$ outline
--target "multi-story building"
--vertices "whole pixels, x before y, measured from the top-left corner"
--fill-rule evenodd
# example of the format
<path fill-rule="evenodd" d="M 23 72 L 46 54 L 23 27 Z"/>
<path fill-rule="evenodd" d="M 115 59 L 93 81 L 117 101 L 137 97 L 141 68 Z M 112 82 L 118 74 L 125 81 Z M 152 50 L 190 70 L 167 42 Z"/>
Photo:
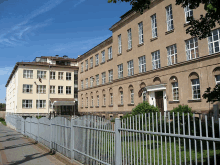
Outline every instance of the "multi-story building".
<path fill-rule="evenodd" d="M 65 115 L 73 114 L 73 111 L 77 111 L 77 106 L 74 107 L 73 105 L 77 104 L 78 81 L 78 64 L 76 59 L 71 59 L 66 56 L 60 57 L 57 55 L 55 56 L 44 56 L 38 57 L 32 62 L 17 62 L 7 82 L 6 87 L 6 112 L 19 114 L 23 116 L 38 115 L 36 114 L 44 115 L 49 114 L 56 107 L 56 112 L 60 114 Z"/>
<path fill-rule="evenodd" d="M 216 83 L 220 83 L 220 30 L 219 25 L 213 30 L 211 36 L 206 39 L 199 40 L 185 33 L 188 26 L 187 17 L 192 16 L 197 19 L 201 14 L 205 14 L 204 6 L 202 5 L 195 10 L 191 10 L 187 6 L 184 10 L 180 5 L 175 5 L 175 0 L 155 0 L 151 2 L 150 9 L 144 11 L 142 15 L 132 10 L 123 15 L 120 20 L 111 27 L 112 36 L 82 55 L 77 59 L 79 64 L 79 112 L 83 114 L 91 113 L 101 115 L 106 117 L 119 116 L 131 111 L 134 107 L 145 100 L 151 104 L 159 107 L 162 112 L 171 110 L 181 104 L 188 104 L 195 111 L 201 113 L 207 112 L 210 109 L 209 104 L 201 97 L 207 87 L 214 87 Z"/>

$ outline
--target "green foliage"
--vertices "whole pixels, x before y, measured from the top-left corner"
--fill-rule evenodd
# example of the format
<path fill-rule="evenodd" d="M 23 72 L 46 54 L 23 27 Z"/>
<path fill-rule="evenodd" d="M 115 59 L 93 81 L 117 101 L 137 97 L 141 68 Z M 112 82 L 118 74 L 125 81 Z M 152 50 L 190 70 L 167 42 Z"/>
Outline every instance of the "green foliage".
<path fill-rule="evenodd" d="M 136 114 L 141 114 L 155 112 L 159 112 L 159 111 L 158 107 L 156 107 L 152 105 L 151 105 L 146 101 L 144 102 L 139 104 L 134 108 L 133 109 L 131 113 L 133 116 L 138 115 Z"/>
<path fill-rule="evenodd" d="M 0 111 L 5 111 L 6 109 L 6 104 L 4 103 L 0 103 Z"/>
<path fill-rule="evenodd" d="M 43 117 L 44 116 L 36 116 L 37 119 L 39 119 Z"/>
<path fill-rule="evenodd" d="M 4 125 L 6 126 L 7 125 L 4 118 L 0 117 L 0 122 Z"/>
<path fill-rule="evenodd" d="M 188 112 L 191 117 L 193 115 L 191 111 L 191 108 L 187 105 L 180 105 L 177 107 L 172 109 L 174 110 L 170 111 L 171 116 L 174 112 L 174 115 L 176 118 L 179 111 L 179 115 L 181 118 L 183 112 L 185 117 L 186 116 L 188 115 Z"/>
<path fill-rule="evenodd" d="M 115 122 L 115 118 L 111 118 L 110 122 L 111 120 L 111 122 Z"/>
<path fill-rule="evenodd" d="M 212 102 L 213 103 L 217 101 L 220 101 L 220 84 L 217 84 L 213 89 L 211 92 L 211 87 L 207 88 L 207 89 L 203 95 L 203 98 L 208 100 L 206 101 L 208 102 Z"/>

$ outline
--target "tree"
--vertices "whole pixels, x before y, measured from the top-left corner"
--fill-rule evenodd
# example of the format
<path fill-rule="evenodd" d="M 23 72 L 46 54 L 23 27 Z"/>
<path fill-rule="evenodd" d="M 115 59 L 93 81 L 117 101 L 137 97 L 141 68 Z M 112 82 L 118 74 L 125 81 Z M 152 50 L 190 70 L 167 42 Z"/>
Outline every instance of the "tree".
<path fill-rule="evenodd" d="M 200 15 L 199 19 L 188 18 L 189 23 L 189 27 L 186 29 L 186 33 L 189 34 L 194 37 L 198 37 L 200 40 L 205 38 L 211 35 L 211 29 L 215 27 L 216 27 L 217 22 L 220 26 L 220 6 L 220 1 L 218 0 L 176 0 L 176 5 L 181 5 L 183 8 L 189 5 L 190 10 L 191 9 L 195 9 L 199 7 L 199 5 L 203 4 L 204 5 L 204 9 L 207 13 L 204 15 Z M 108 0 L 109 3 L 116 3 L 117 1 L 126 2 L 130 2 L 130 5 L 132 5 L 132 10 L 139 12 L 142 14 L 145 9 L 149 9 L 151 0 Z"/>
<path fill-rule="evenodd" d="M 220 84 L 217 84 L 213 89 L 211 92 L 211 87 L 207 88 L 207 89 L 203 95 L 203 98 L 208 100 L 206 101 L 208 102 L 212 102 L 213 103 L 217 101 L 220 101 Z"/>

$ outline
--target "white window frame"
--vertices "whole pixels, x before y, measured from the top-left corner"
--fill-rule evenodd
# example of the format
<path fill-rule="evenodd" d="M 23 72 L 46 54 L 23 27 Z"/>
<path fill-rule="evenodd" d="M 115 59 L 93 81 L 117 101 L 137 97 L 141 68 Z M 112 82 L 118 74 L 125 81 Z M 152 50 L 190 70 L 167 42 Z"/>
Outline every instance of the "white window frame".
<path fill-rule="evenodd" d="M 90 77 L 90 87 L 93 87 L 94 78 L 92 77 Z"/>
<path fill-rule="evenodd" d="M 46 71 L 43 71 L 37 70 L 37 78 L 41 77 L 39 78 L 43 79 L 46 79 Z"/>
<path fill-rule="evenodd" d="M 119 80 L 121 78 L 123 78 L 123 64 L 119 64 L 118 67 L 118 76 Z"/>
<path fill-rule="evenodd" d="M 50 88 L 50 94 L 55 94 L 55 86 L 51 85 Z"/>
<path fill-rule="evenodd" d="M 58 86 L 58 94 L 63 94 L 63 86 Z"/>
<path fill-rule="evenodd" d="M 177 51 L 176 44 L 175 44 L 173 45 L 172 45 L 168 47 L 167 48 L 167 52 L 168 66 L 171 65 L 178 63 L 177 62 Z M 172 60 L 173 59 L 175 60 Z"/>
<path fill-rule="evenodd" d="M 190 4 L 189 4 L 184 8 L 185 16 L 185 22 L 188 23 L 190 22 L 188 21 L 187 20 L 188 17 L 193 17 L 193 10 L 189 8 Z"/>
<path fill-rule="evenodd" d="M 132 35 L 131 28 L 127 30 L 128 36 L 128 49 L 129 51 L 132 47 Z"/>
<path fill-rule="evenodd" d="M 172 5 L 170 5 L 166 7 L 166 15 L 167 27 L 167 31 L 173 30 L 174 29 L 173 18 Z"/>
<path fill-rule="evenodd" d="M 179 91 L 178 82 L 174 82 L 173 84 L 172 82 L 172 89 L 173 101 L 179 101 Z"/>
<path fill-rule="evenodd" d="M 99 54 L 96 54 L 95 57 L 96 65 L 99 65 Z"/>
<path fill-rule="evenodd" d="M 97 74 L 96 77 L 96 84 L 98 87 L 99 83 L 99 74 Z"/>
<path fill-rule="evenodd" d="M 83 80 L 81 80 L 81 88 L 83 91 L 84 87 Z"/>
<path fill-rule="evenodd" d="M 63 80 L 63 72 L 58 72 L 58 80 Z"/>
<path fill-rule="evenodd" d="M 139 39 L 139 44 L 142 44 L 144 42 L 143 33 L 143 22 L 139 22 L 141 23 L 138 23 L 138 27 Z"/>
<path fill-rule="evenodd" d="M 113 93 L 110 93 L 110 105 L 113 105 Z"/>
<path fill-rule="evenodd" d="M 97 95 L 97 106 L 99 106 L 99 95 Z"/>
<path fill-rule="evenodd" d="M 86 97 L 86 107 L 88 107 L 88 97 Z"/>
<path fill-rule="evenodd" d="M 186 47 L 185 45 L 186 51 L 186 55 L 187 61 L 193 59 L 194 59 L 199 57 L 198 42 L 197 38 L 195 37 L 193 38 L 192 38 L 188 40 L 185 41 Z M 194 57 L 191 56 L 193 55 Z M 192 46 L 194 47 L 191 47 Z"/>
<path fill-rule="evenodd" d="M 83 96 L 81 102 L 81 107 L 83 107 Z"/>
<path fill-rule="evenodd" d="M 37 108 L 45 109 L 46 107 L 46 100 L 36 100 L 36 108 Z M 40 107 L 38 107 L 38 106 L 39 106 Z"/>
<path fill-rule="evenodd" d="M 106 96 L 107 95 L 103 94 L 103 106 L 106 106 Z"/>
<path fill-rule="evenodd" d="M 66 94 L 71 94 L 71 86 L 66 86 Z"/>
<path fill-rule="evenodd" d="M 66 72 L 66 80 L 71 80 L 71 72 Z"/>
<path fill-rule="evenodd" d="M 27 100 L 23 99 L 22 102 L 22 108 L 29 109 L 33 108 L 32 107 L 32 100 Z"/>
<path fill-rule="evenodd" d="M 106 62 L 105 61 L 105 50 L 104 50 L 101 52 L 102 56 L 102 63 Z"/>
<path fill-rule="evenodd" d="M 86 68 L 87 71 L 88 69 L 88 60 L 89 59 L 85 60 Z"/>
<path fill-rule="evenodd" d="M 51 80 L 55 80 L 55 78 L 56 72 L 52 71 L 50 73 L 50 78 Z"/>
<path fill-rule="evenodd" d="M 158 50 L 152 53 L 152 69 L 154 69 L 152 70 L 157 69 L 161 67 L 160 64 L 160 50 Z"/>
<path fill-rule="evenodd" d="M 127 62 L 128 66 L 128 76 L 130 76 L 134 75 L 134 69 L 133 60 L 131 60 Z"/>
<path fill-rule="evenodd" d="M 87 89 L 88 87 L 88 78 L 85 79 L 86 83 L 85 81 L 86 85 L 85 83 Z"/>
<path fill-rule="evenodd" d="M 37 85 L 37 93 L 44 94 L 46 94 L 46 85 Z"/>
<path fill-rule="evenodd" d="M 130 92 L 131 104 L 134 104 L 134 89 L 131 89 Z"/>
<path fill-rule="evenodd" d="M 91 96 L 91 107 L 93 107 L 93 96 Z"/>
<path fill-rule="evenodd" d="M 220 75 L 215 75 L 216 86 L 218 84 L 220 84 Z"/>
<path fill-rule="evenodd" d="M 93 57 L 91 57 L 90 60 L 90 68 L 93 68 Z"/>
<path fill-rule="evenodd" d="M 48 108 L 52 109 L 53 107 L 53 105 L 50 99 L 49 102 L 50 107 Z"/>
<path fill-rule="evenodd" d="M 200 87 L 200 83 L 199 78 L 197 79 L 193 79 L 191 80 L 192 90 L 192 99 L 195 100 L 200 100 L 201 98 Z M 197 82 L 195 83 L 192 82 L 194 81 L 197 80 Z M 195 91 L 196 94 L 194 94 Z"/>
<path fill-rule="evenodd" d="M 142 56 L 138 58 L 139 62 L 139 73 L 147 72 L 146 71 L 146 59 L 145 55 L 143 56 Z"/>
<path fill-rule="evenodd" d="M 23 84 L 23 93 L 28 93 L 32 94 L 33 92 L 33 85 L 29 84 Z"/>
<path fill-rule="evenodd" d="M 122 106 L 123 104 L 123 91 L 120 91 L 120 102 Z"/>
<path fill-rule="evenodd" d="M 108 59 L 112 59 L 112 46 L 108 48 Z"/>
<path fill-rule="evenodd" d="M 121 54 L 122 52 L 122 45 L 121 34 L 119 34 L 118 37 L 118 53 Z"/>
<path fill-rule="evenodd" d="M 33 70 L 23 70 L 23 78 L 27 78 L 32 79 L 33 77 Z"/>
<path fill-rule="evenodd" d="M 105 84 L 106 82 L 106 72 L 102 72 L 102 84 Z"/>
<path fill-rule="evenodd" d="M 113 70 L 109 70 L 109 82 L 112 82 L 113 80 Z"/>
<path fill-rule="evenodd" d="M 220 52 L 220 28 L 218 29 L 216 29 L 211 32 L 211 36 L 209 37 L 208 38 L 209 53 L 210 54 L 212 54 Z M 213 34 L 216 33 L 216 35 Z M 217 48 L 219 49 L 216 49 Z"/>
<path fill-rule="evenodd" d="M 151 16 L 151 22 L 152 34 L 152 38 L 156 38 L 157 36 L 157 25 L 156 14 L 155 14 Z"/>

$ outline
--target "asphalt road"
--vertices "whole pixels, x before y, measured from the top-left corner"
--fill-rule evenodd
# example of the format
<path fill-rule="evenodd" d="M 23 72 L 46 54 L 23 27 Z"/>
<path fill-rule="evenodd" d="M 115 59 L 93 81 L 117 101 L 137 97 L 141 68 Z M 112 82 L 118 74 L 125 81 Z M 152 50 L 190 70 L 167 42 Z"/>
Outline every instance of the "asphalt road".
<path fill-rule="evenodd" d="M 6 127 L 0 123 L 0 165 L 21 165 L 19 164 L 26 165 L 64 165 L 63 163 L 58 160 L 53 156 L 39 148 L 33 143 L 28 140 L 25 138 L 19 133 L 7 127 Z"/>

